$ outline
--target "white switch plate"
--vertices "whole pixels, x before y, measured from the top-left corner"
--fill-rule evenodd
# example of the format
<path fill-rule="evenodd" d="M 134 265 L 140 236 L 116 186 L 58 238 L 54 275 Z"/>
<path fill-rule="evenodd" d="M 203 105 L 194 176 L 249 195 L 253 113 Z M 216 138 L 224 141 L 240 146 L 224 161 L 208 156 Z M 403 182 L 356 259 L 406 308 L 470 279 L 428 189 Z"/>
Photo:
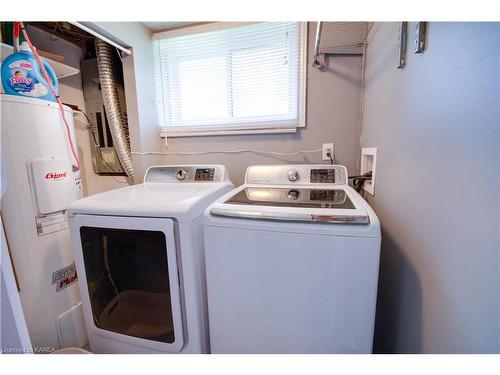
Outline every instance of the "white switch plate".
<path fill-rule="evenodd" d="M 375 189 L 376 166 L 377 162 L 377 148 L 362 148 L 361 155 L 361 167 L 360 174 L 362 175 L 372 170 L 372 177 L 371 181 L 367 181 L 364 183 L 363 190 L 367 192 L 372 195 L 374 195 Z"/>
<path fill-rule="evenodd" d="M 334 148 L 334 144 L 332 143 L 324 143 L 322 146 L 322 160 L 326 160 L 330 161 L 330 157 L 326 154 L 329 152 L 331 152 L 332 159 L 334 159 L 335 155 Z"/>

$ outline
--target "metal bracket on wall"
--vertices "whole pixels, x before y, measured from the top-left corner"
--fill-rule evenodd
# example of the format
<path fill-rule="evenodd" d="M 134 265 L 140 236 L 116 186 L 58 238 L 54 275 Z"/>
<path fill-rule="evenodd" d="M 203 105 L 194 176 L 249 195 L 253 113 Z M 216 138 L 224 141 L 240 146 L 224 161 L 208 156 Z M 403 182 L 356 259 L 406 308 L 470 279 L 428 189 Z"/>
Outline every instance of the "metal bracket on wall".
<path fill-rule="evenodd" d="M 322 30 L 323 22 L 318 21 L 317 24 L 316 34 L 314 51 L 313 55 L 313 59 L 312 63 L 314 67 L 318 68 L 322 68 L 322 64 L 319 60 L 319 51 L 321 39 L 321 34 Z"/>
<path fill-rule="evenodd" d="M 405 67 L 406 63 L 407 42 L 408 26 L 408 22 L 401 22 L 400 26 L 399 45 L 399 53 L 398 60 L 397 69 L 402 69 Z"/>
<path fill-rule="evenodd" d="M 418 22 L 416 27 L 415 36 L 415 54 L 420 54 L 424 52 L 426 45 L 426 36 L 427 22 Z"/>

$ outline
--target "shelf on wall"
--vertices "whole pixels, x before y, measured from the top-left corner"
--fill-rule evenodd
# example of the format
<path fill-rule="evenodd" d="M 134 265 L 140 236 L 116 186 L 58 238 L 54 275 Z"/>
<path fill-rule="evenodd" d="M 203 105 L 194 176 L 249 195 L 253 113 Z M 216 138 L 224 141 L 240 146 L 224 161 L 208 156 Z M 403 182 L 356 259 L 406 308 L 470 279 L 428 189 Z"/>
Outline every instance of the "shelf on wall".
<path fill-rule="evenodd" d="M 54 70 L 58 79 L 59 79 L 75 75 L 79 73 L 79 69 L 70 66 L 53 60 L 48 58 L 42 57 L 43 59 L 47 61 Z M 13 47 L 4 43 L 0 43 L 1 47 L 0 53 L 1 61 L 9 55 L 13 53 Z"/>

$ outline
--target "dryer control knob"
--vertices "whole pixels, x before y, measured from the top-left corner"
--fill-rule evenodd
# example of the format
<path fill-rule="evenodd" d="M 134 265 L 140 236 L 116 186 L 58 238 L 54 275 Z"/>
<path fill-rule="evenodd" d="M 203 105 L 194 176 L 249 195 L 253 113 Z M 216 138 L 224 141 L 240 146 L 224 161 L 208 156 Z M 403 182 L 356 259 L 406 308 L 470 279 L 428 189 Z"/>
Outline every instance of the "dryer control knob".
<path fill-rule="evenodd" d="M 185 179 L 187 177 L 187 173 L 186 170 L 182 169 L 178 171 L 176 175 L 177 180 L 181 181 Z"/>
<path fill-rule="evenodd" d="M 293 169 L 292 169 L 288 171 L 288 179 L 293 182 L 298 181 L 300 177 L 300 176 L 297 170 Z"/>

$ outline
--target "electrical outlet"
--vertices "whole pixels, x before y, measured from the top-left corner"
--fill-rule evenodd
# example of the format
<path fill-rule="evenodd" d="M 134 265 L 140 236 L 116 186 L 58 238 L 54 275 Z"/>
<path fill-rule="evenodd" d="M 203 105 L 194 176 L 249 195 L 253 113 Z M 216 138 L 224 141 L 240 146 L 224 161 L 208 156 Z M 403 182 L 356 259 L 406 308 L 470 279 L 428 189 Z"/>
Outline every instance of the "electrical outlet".
<path fill-rule="evenodd" d="M 325 160 L 330 161 L 330 157 L 327 155 L 330 151 L 332 159 L 334 159 L 335 154 L 334 149 L 334 144 L 332 143 L 326 143 L 322 145 L 322 159 Z"/>

